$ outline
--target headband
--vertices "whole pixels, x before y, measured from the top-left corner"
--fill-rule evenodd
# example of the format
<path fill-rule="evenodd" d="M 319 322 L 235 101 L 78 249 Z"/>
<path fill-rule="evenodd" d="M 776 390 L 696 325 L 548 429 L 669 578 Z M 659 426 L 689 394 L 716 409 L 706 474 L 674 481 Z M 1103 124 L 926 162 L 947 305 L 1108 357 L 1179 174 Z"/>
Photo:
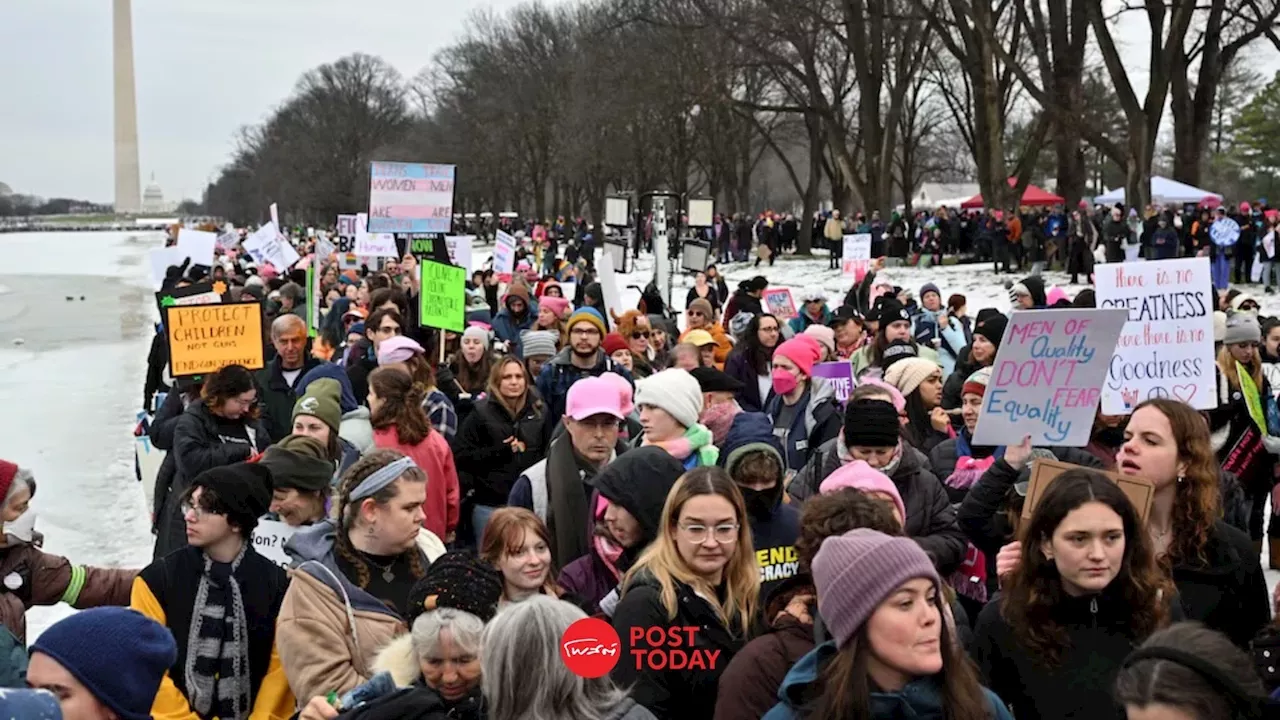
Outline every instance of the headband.
<path fill-rule="evenodd" d="M 353 489 L 349 497 L 350 502 L 358 501 L 372 496 L 389 485 L 410 469 L 416 469 L 417 465 L 412 459 L 406 456 L 399 459 L 379 469 L 363 480 L 357 487 Z"/>
<path fill-rule="evenodd" d="M 1142 660 L 1164 660 L 1181 665 L 1198 674 L 1212 686 L 1242 718 L 1258 718 L 1270 716 L 1264 708 L 1275 707 L 1266 697 L 1252 697 L 1232 678 L 1223 670 L 1194 654 L 1175 648 L 1163 646 L 1151 646 L 1137 649 L 1124 660 L 1123 667 L 1127 668 Z"/>

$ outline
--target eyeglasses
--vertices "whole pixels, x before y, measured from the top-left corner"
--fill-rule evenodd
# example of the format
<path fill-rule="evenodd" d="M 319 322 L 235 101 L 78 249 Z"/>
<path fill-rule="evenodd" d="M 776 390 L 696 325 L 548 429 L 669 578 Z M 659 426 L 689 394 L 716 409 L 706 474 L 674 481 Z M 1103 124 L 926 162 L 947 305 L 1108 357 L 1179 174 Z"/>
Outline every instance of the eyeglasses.
<path fill-rule="evenodd" d="M 219 514 L 184 502 L 180 507 L 181 516 L 184 517 L 191 513 L 196 521 L 202 520 L 206 515 L 215 515 Z"/>
<path fill-rule="evenodd" d="M 718 544 L 727 544 L 736 541 L 740 524 L 722 524 L 709 528 L 703 525 L 694 524 L 686 525 L 679 526 L 686 540 L 695 544 L 700 544 L 706 542 L 709 532 Z"/>
<path fill-rule="evenodd" d="M 586 328 L 574 328 L 571 332 L 572 335 L 581 337 L 598 336 L 599 334 L 599 329 L 592 327 L 588 327 Z"/>

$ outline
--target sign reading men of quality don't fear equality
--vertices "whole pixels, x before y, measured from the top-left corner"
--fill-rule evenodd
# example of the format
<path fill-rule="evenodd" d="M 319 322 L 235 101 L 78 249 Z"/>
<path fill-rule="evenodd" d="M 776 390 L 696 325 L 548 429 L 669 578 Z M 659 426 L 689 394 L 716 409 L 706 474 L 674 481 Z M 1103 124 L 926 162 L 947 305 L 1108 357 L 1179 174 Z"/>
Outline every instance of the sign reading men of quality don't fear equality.
<path fill-rule="evenodd" d="M 1109 415 L 1129 415 L 1143 401 L 1153 398 L 1168 398 L 1182 401 L 1201 411 L 1217 407 L 1214 359 L 1212 281 L 1210 260 L 1206 257 L 1098 265 L 1095 275 L 1097 303 L 1100 308 L 1122 308 L 1128 311 L 1128 318 L 1110 362 L 1102 397 L 1102 413 Z"/>
<path fill-rule="evenodd" d="M 986 446 L 1015 445 L 1030 434 L 1033 446 L 1083 447 L 1088 443 L 1107 368 L 1128 313 L 1121 309 L 1055 309 L 1016 311 L 1012 314 L 995 359 L 972 444 Z"/>

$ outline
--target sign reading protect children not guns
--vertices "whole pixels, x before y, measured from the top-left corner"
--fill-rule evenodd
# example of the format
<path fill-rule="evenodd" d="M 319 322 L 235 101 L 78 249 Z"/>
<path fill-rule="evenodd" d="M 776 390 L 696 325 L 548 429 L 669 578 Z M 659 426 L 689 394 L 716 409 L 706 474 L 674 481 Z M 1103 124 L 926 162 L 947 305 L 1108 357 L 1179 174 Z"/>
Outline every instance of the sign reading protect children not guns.
<path fill-rule="evenodd" d="M 171 371 L 174 377 L 205 375 L 212 373 L 227 365 L 237 364 L 251 370 L 264 368 L 264 352 L 261 305 L 257 301 L 211 305 L 173 306 L 165 308 L 164 322 L 168 340 Z"/>

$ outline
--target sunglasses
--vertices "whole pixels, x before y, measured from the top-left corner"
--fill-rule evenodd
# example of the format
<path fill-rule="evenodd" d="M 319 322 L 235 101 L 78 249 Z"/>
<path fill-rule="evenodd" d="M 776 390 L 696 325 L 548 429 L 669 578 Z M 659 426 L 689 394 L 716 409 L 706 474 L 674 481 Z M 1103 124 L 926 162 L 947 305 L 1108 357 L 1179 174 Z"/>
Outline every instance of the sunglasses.
<path fill-rule="evenodd" d="M 696 311 L 687 311 L 687 315 L 691 317 L 704 317 L 703 313 Z"/>
<path fill-rule="evenodd" d="M 650 337 L 650 332 L 646 330 L 638 330 L 631 333 L 631 338 L 646 338 L 646 339 Z"/>

